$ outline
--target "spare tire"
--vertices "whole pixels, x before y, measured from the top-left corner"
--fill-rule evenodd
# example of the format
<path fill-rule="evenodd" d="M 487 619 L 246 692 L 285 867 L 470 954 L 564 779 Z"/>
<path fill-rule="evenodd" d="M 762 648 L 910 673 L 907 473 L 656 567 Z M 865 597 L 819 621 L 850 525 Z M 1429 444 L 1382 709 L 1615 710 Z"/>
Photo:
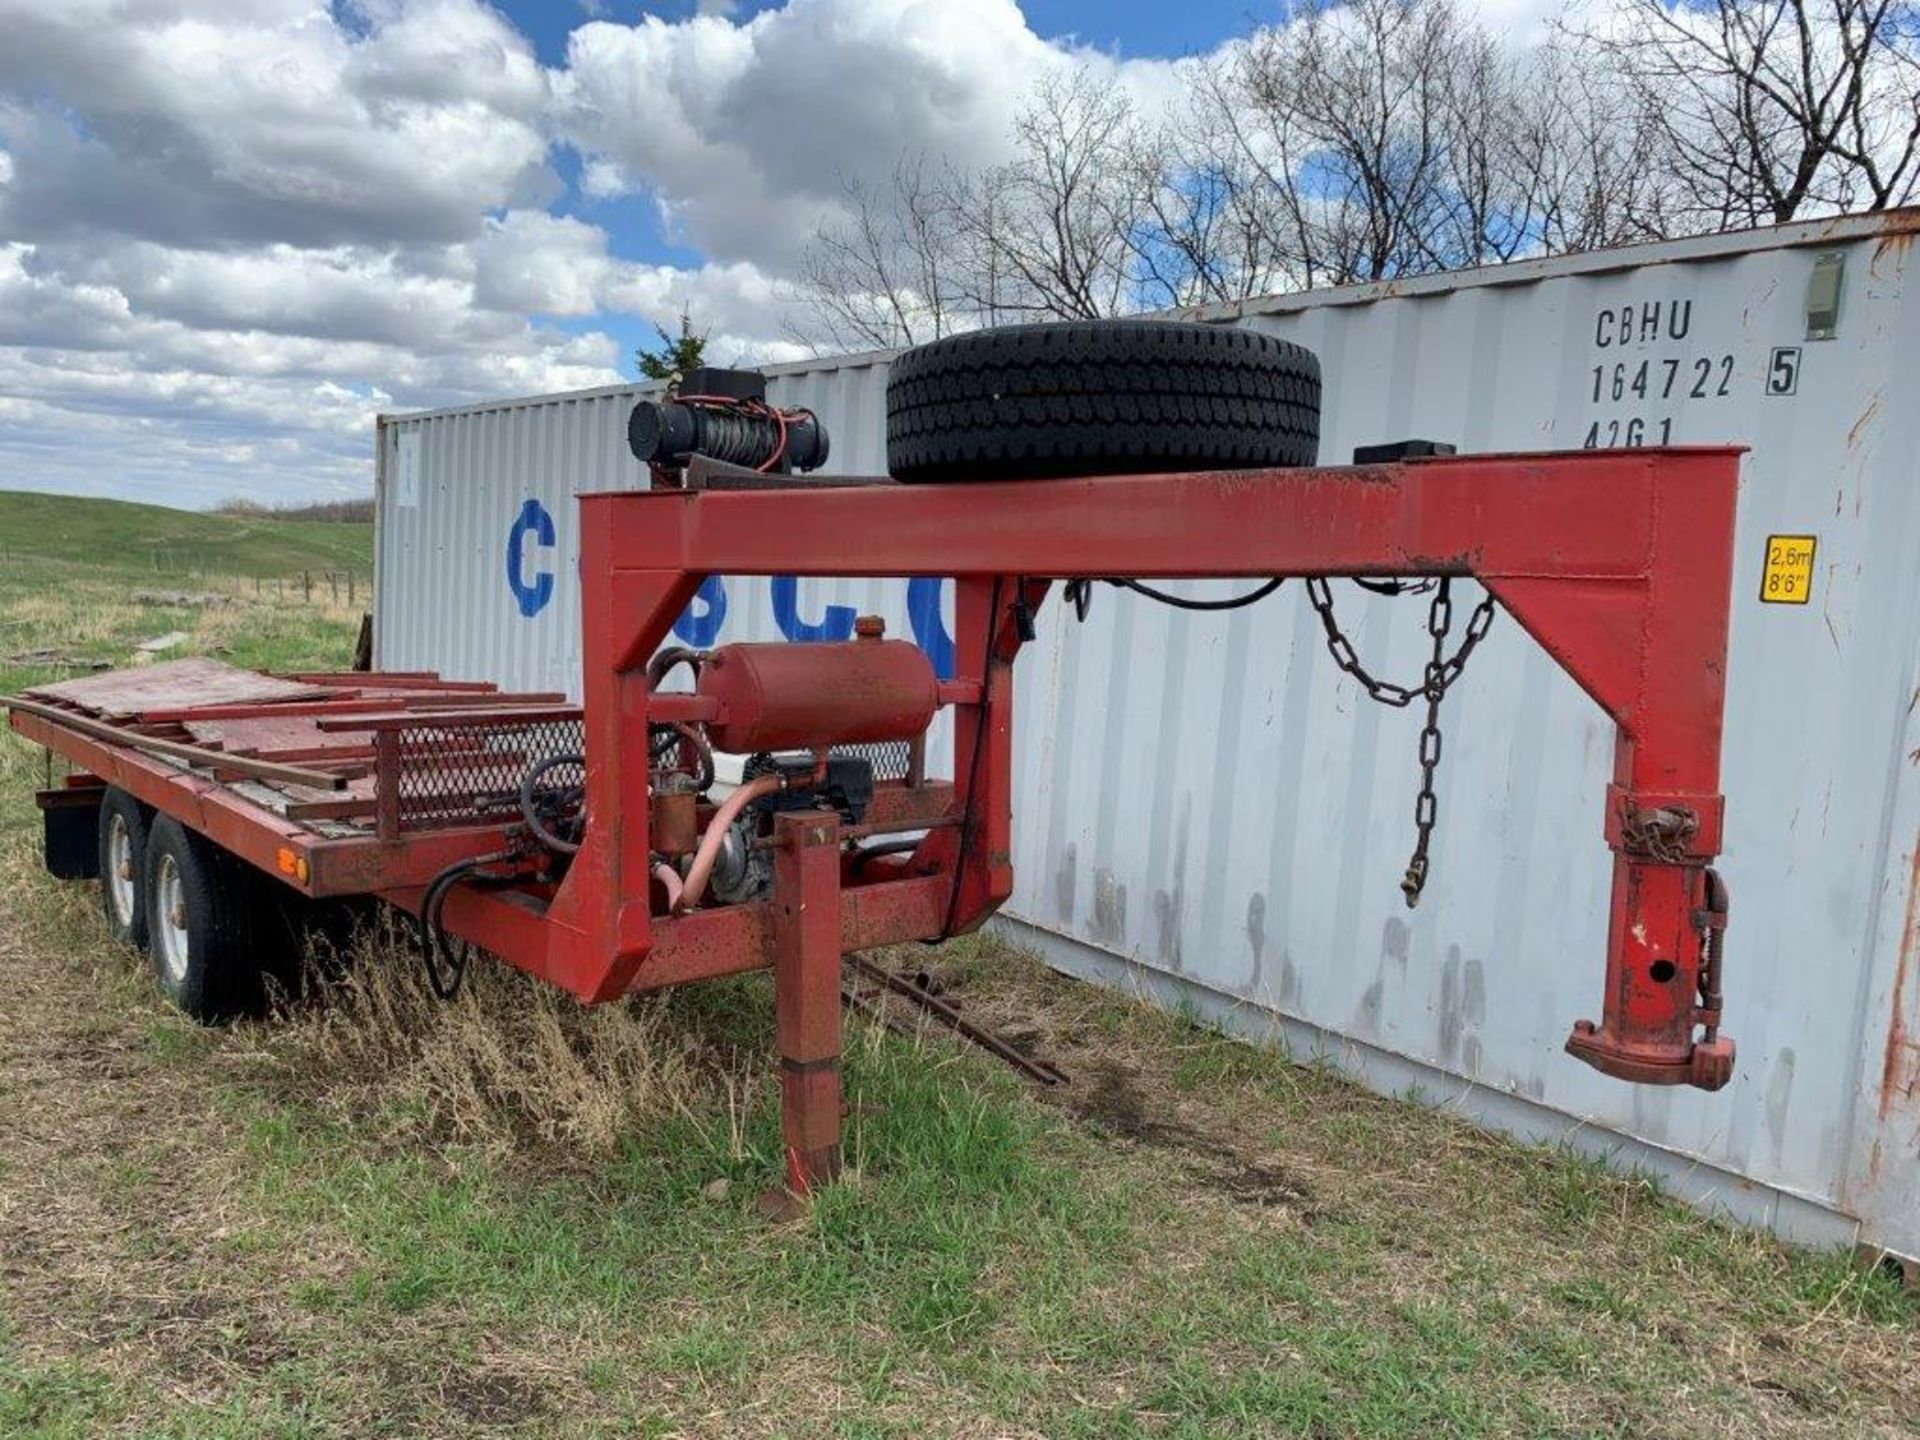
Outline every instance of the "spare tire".
<path fill-rule="evenodd" d="M 1317 357 L 1298 345 L 1245 328 L 1151 320 L 1110 320 L 1006 327 L 951 336 L 902 353 L 892 363 L 887 390 L 888 466 L 893 477 L 911 482 L 1025 479 L 1079 475 L 1311 465 L 1317 459 L 1321 382 Z"/>

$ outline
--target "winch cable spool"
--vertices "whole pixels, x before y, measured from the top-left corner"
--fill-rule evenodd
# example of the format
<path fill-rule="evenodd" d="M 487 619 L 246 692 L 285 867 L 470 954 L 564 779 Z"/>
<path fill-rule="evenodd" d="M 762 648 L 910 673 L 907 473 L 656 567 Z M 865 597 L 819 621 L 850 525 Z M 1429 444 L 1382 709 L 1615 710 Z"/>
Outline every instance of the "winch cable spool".
<path fill-rule="evenodd" d="M 1429 873 L 1431 837 L 1437 820 L 1436 775 L 1443 745 L 1440 704 L 1491 625 L 1496 606 L 1489 591 L 1476 606 L 1457 652 L 1449 658 L 1444 649 L 1452 624 L 1451 577 L 1413 579 L 1349 577 L 1361 589 L 1391 598 L 1411 594 L 1433 593 L 1427 624 L 1433 647 L 1420 686 L 1405 686 L 1378 680 L 1362 666 L 1350 639 L 1343 632 L 1334 613 L 1330 587 L 1324 577 L 1309 577 L 1306 582 L 1308 596 L 1323 625 L 1331 658 L 1376 702 L 1404 709 L 1417 697 L 1427 701 L 1419 746 L 1420 784 L 1415 801 L 1416 842 L 1400 887 L 1410 908 L 1418 906 Z M 1250 605 L 1277 591 L 1286 577 L 1276 577 L 1244 595 L 1215 600 L 1184 598 L 1131 579 L 1107 578 L 1104 582 L 1182 610 L 1209 612 L 1228 611 Z M 1084 577 L 1066 582 L 1062 596 L 1083 624 L 1089 614 L 1093 579 Z"/>
<path fill-rule="evenodd" d="M 631 452 L 643 462 L 669 469 L 681 468 L 694 454 L 766 474 L 784 468 L 807 472 L 821 467 L 829 456 L 829 435 L 810 409 L 780 409 L 761 399 L 707 394 L 672 394 L 662 402 L 640 401 L 629 417 L 628 436 Z"/>

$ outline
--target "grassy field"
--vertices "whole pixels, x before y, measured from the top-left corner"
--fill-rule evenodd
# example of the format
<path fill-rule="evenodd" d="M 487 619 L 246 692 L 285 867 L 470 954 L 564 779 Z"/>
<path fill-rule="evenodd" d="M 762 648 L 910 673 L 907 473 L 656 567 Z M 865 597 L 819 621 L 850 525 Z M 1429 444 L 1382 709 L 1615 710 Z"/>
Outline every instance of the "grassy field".
<path fill-rule="evenodd" d="M 373 531 L 370 524 L 280 519 L 269 514 L 241 515 L 196 512 L 118 501 L 0 490 L 0 534 L 7 556 L 151 575 L 164 569 L 242 576 L 274 576 L 333 567 L 370 570 Z"/>
<path fill-rule="evenodd" d="M 1504 1140 L 1048 972 L 1027 958 L 975 940 L 946 947 L 965 1007 L 1066 1066 L 1072 1085 L 1040 1093 L 976 1052 L 858 1022 L 850 1029 L 849 1175 L 795 1224 L 769 1225 L 752 1202 L 779 1166 L 769 987 L 757 976 L 594 1011 L 484 963 L 459 1003 L 431 1003 L 404 946 L 374 933 L 331 993 L 272 1023 L 201 1031 L 161 1004 L 137 957 L 103 942 L 91 888 L 48 880 L 33 854 L 36 755 L 0 739 L 0 1436 L 293 1436 L 1341 1437 L 1894 1435 L 1914 1433 L 1920 1411 L 1920 1306 L 1887 1277 L 1702 1220 L 1640 1179 Z M 287 664 L 339 665 L 352 636 L 346 614 L 285 628 L 281 608 L 240 595 L 206 641 Z M 43 623 L 94 633 L 50 598 Z M 90 575 L 69 604 L 108 605 Z"/>
<path fill-rule="evenodd" d="M 370 525 L 214 515 L 106 500 L 0 491 L 0 648 L 0 693 L 86 671 L 88 664 L 128 665 L 138 644 L 178 631 L 190 639 L 155 658 L 194 653 L 219 655 L 237 664 L 279 667 L 324 653 L 343 666 L 351 656 L 351 628 L 370 601 L 373 532 Z M 353 603 L 325 579 L 328 571 L 355 572 Z M 298 581 L 303 573 L 314 582 L 310 593 Z M 349 626 L 345 649 L 338 637 Z"/>

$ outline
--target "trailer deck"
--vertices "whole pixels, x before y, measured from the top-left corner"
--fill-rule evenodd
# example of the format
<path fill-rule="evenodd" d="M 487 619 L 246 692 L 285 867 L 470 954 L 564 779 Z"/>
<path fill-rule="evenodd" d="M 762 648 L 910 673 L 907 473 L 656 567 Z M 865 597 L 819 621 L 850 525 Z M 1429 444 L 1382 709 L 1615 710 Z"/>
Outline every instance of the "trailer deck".
<path fill-rule="evenodd" d="M 505 693 L 488 683 L 444 680 L 432 672 L 259 674 L 209 659 L 194 658 L 41 685 L 8 700 L 14 729 L 79 766 L 77 790 L 117 785 L 156 810 L 170 814 L 312 899 L 350 896 L 420 887 L 453 860 L 499 847 L 517 816 L 502 790 L 501 774 L 556 733 L 577 740 L 581 712 L 560 693 Z M 416 754 L 398 744 L 403 731 L 434 739 L 431 754 Z"/>

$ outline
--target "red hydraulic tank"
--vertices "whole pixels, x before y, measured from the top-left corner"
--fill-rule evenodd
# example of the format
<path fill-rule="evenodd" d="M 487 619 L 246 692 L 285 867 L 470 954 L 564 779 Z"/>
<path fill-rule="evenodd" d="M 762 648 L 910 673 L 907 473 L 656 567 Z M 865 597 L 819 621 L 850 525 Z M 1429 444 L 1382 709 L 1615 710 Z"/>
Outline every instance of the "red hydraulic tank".
<path fill-rule="evenodd" d="M 938 707 L 938 682 L 926 654 L 911 643 L 881 639 L 877 623 L 862 619 L 861 638 L 849 642 L 732 644 L 716 649 L 700 668 L 697 692 L 717 703 L 718 717 L 707 729 L 714 748 L 734 753 L 823 748 L 830 745 L 912 739 L 928 727 Z"/>

